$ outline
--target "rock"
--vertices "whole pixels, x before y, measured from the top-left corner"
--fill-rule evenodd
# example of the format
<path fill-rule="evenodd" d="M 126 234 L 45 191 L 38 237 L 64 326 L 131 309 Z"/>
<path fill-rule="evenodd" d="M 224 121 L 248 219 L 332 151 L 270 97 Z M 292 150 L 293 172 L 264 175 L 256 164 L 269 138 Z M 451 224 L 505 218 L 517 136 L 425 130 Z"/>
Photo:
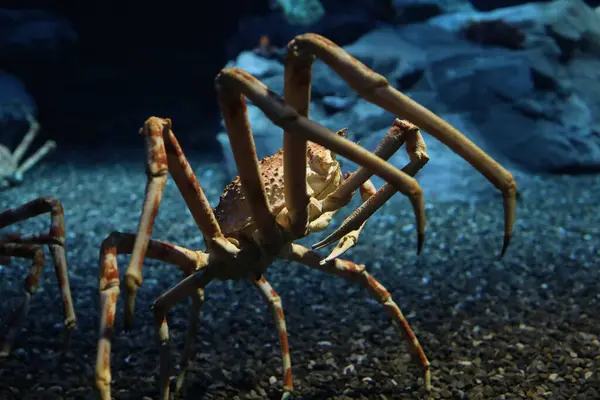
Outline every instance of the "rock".
<path fill-rule="evenodd" d="M 397 22 L 404 23 L 412 23 L 423 22 L 434 16 L 461 11 L 471 11 L 473 8 L 469 1 L 461 0 L 391 0 L 397 15 Z"/>
<path fill-rule="evenodd" d="M 556 0 L 550 3 L 529 4 L 486 12 L 469 11 L 442 15 L 427 22 L 398 27 L 385 27 L 371 31 L 344 48 L 369 67 L 387 78 L 391 84 L 433 111 L 450 119 L 463 133 L 500 162 L 508 166 L 536 172 L 573 172 L 600 169 L 600 101 L 597 96 L 600 91 L 600 61 L 596 45 L 600 36 L 600 17 L 581 0 Z M 348 126 L 351 138 L 372 151 L 388 129 L 395 116 L 360 98 L 322 62 L 318 60 L 314 63 L 311 118 L 333 130 Z M 470 183 L 479 180 L 471 167 L 424 132 L 432 161 L 419 173 L 419 180 L 433 179 L 430 184 L 438 188 L 448 188 L 468 182 L 476 190 L 482 186 Z M 281 147 L 281 130 L 273 126 L 259 110 L 250 105 L 249 110 L 251 124 L 255 132 L 259 156 L 273 153 Z M 281 95 L 283 90 L 283 74 L 279 60 L 257 61 L 247 57 L 238 57 L 238 67 L 255 69 L 261 64 L 260 76 L 268 86 Z M 466 35 L 466 29 L 474 23 L 491 23 L 479 26 L 477 34 L 487 35 L 482 42 Z M 510 41 L 491 40 L 498 29 L 507 29 L 515 35 Z M 390 158 L 395 165 L 403 166 L 406 160 L 404 154 Z M 356 166 L 348 162 L 345 168 L 351 169 Z"/>
<path fill-rule="evenodd" d="M 546 172 L 595 170 L 600 167 L 600 142 L 597 137 L 600 102 L 595 94 L 599 91 L 597 58 L 600 41 L 600 18 L 581 0 L 559 0 L 546 4 L 530 4 L 483 13 L 445 15 L 431 20 L 431 24 L 457 33 L 471 21 L 487 21 L 502 20 L 522 30 L 526 36 L 524 51 L 518 52 L 490 53 L 499 50 L 486 49 L 484 65 L 465 67 L 467 59 L 457 59 L 454 63 L 442 65 L 439 71 L 462 70 L 463 75 L 476 77 L 468 85 L 475 90 L 468 98 L 455 93 L 461 81 L 454 79 L 446 80 L 444 85 L 435 87 L 443 98 L 444 88 L 455 99 L 443 101 L 457 111 L 466 111 L 464 101 L 472 113 L 471 117 L 480 132 L 485 132 L 484 138 L 503 154 L 527 169 Z M 483 104 L 493 111 L 476 110 L 476 104 Z M 485 98 L 481 84 L 488 89 L 485 93 L 494 98 Z M 491 64 L 505 64 L 499 70 Z M 480 73 L 491 74 L 482 79 Z M 505 69 L 504 79 L 500 70 Z M 533 155 L 529 149 L 535 149 Z"/>

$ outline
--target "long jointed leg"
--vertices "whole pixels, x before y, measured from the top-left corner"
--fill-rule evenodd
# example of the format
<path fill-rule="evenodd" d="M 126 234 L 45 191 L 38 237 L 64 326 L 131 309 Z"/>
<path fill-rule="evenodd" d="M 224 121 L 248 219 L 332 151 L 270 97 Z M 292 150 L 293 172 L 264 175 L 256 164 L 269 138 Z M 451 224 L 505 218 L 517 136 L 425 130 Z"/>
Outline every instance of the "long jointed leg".
<path fill-rule="evenodd" d="M 204 290 L 205 286 L 211 282 L 212 277 L 209 272 L 210 264 L 207 264 L 205 269 L 190 275 L 159 297 L 154 303 L 152 307 L 154 315 L 154 321 L 160 345 L 160 375 L 159 379 L 160 393 L 160 399 L 164 400 L 168 400 L 170 391 L 169 383 L 170 379 L 170 344 L 169 329 L 167 321 L 167 314 L 169 310 L 177 304 L 182 302 L 188 296 L 192 296 L 200 290 Z M 177 389 L 180 389 L 183 384 L 183 377 L 180 375 L 178 379 Z"/>
<path fill-rule="evenodd" d="M 306 138 L 284 131 L 284 195 L 290 221 L 290 229 L 294 237 L 303 237 L 307 232 L 309 215 L 308 210 L 309 198 L 307 194 L 306 183 L 307 145 Z M 309 117 L 311 90 L 311 81 L 313 56 L 300 57 L 288 51 L 285 59 L 284 80 L 284 99 L 290 105 L 301 115 L 307 118 Z"/>
<path fill-rule="evenodd" d="M 42 247 L 28 244 L 4 243 L 0 243 L 0 256 L 27 258 L 32 260 L 29 273 L 25 280 L 23 299 L 19 307 L 13 311 L 8 321 L 8 331 L 3 345 L 0 351 L 0 357 L 5 357 L 10 354 L 14 340 L 25 317 L 29 308 L 30 300 L 32 296 L 37 289 L 40 277 L 44 264 L 44 255 Z"/>
<path fill-rule="evenodd" d="M 271 309 L 273 313 L 275 321 L 279 334 L 282 355 L 283 371 L 283 391 L 282 400 L 284 400 L 290 397 L 293 390 L 293 386 L 291 368 L 291 363 L 286 325 L 280 296 L 276 292 L 263 276 L 253 283 L 258 288 Z"/>
<path fill-rule="evenodd" d="M 142 284 L 143 278 L 142 273 L 143 261 L 163 194 L 168 172 L 170 172 L 187 205 L 204 237 L 208 248 L 222 254 L 234 254 L 238 249 L 224 238 L 208 201 L 204 193 L 171 130 L 171 120 L 152 117 L 145 121 L 144 125 L 140 132 L 145 138 L 147 157 L 146 172 L 148 177 L 142 213 L 139 223 L 135 243 L 125 276 L 125 330 L 131 327 L 135 306 L 135 298 L 138 287 Z"/>
<path fill-rule="evenodd" d="M 186 334 L 185 342 L 180 364 L 180 369 L 176 381 L 175 394 L 178 394 L 184 386 L 186 374 L 189 368 L 190 362 L 195 357 L 195 345 L 196 335 L 198 331 L 199 321 L 201 309 L 204 302 L 204 288 L 199 288 L 191 296 L 191 303 L 189 307 L 188 328 Z"/>
<path fill-rule="evenodd" d="M 169 400 L 170 362 L 170 344 L 169 329 L 167 321 L 167 314 L 169 310 L 188 296 L 203 290 L 212 279 L 210 272 L 211 265 L 207 265 L 205 269 L 189 276 L 158 298 L 153 305 L 154 321 L 160 344 L 160 399 Z M 282 396 L 282 400 L 288 399 L 293 389 L 290 358 L 286 326 L 280 297 L 262 275 L 254 283 L 271 309 L 279 332 L 282 353 L 284 392 Z M 181 389 L 183 378 L 180 373 L 178 380 L 177 389 Z"/>
<path fill-rule="evenodd" d="M 455 128 L 432 112 L 389 85 L 385 77 L 371 70 L 333 42 L 317 34 L 308 33 L 295 37 L 288 46 L 288 51 L 294 51 L 301 55 L 313 55 L 319 58 L 331 68 L 355 90 L 360 96 L 394 114 L 406 118 L 439 140 L 468 162 L 490 181 L 503 194 L 505 217 L 504 243 L 501 255 L 506 251 L 511 238 L 515 215 L 516 201 L 516 183 L 510 173 Z"/>
<path fill-rule="evenodd" d="M 374 151 L 374 154 L 386 161 L 404 144 L 411 132 L 419 129 L 411 123 L 399 119 L 395 119 L 392 125 Z M 324 212 L 338 209 L 345 205 L 344 200 L 357 189 L 373 175 L 369 170 L 361 166 L 332 193 L 322 200 L 322 208 Z"/>
<path fill-rule="evenodd" d="M 217 92 L 219 100 L 219 104 L 223 117 L 242 185 L 242 190 L 248 202 L 253 220 L 257 227 L 259 240 L 263 249 L 269 253 L 274 254 L 278 251 L 283 240 L 280 230 L 271 211 L 261 176 L 256 150 L 248 118 L 245 98 L 239 92 L 228 90 L 217 84 Z"/>
<path fill-rule="evenodd" d="M 42 147 L 41 147 L 32 155 L 22 163 L 20 162 L 24 155 L 39 132 L 40 125 L 29 111 L 21 104 L 20 105 L 29 125 L 29 129 L 13 153 L 13 162 L 17 165 L 19 165 L 16 173 L 19 178 L 36 164 L 51 151 L 56 147 L 56 143 L 51 140 L 46 141 Z"/>
<path fill-rule="evenodd" d="M 333 232 L 325 238 L 311 247 L 315 250 L 327 246 L 338 240 L 342 240 L 348 236 L 352 237 L 358 234 L 369 217 L 388 201 L 397 191 L 389 183 L 385 183 L 376 193 L 364 200 L 361 206 L 356 210 Z M 406 126 L 410 126 L 414 129 L 408 129 L 404 131 L 406 143 L 406 150 L 410 160 L 401 170 L 411 176 L 415 176 L 418 172 L 429 160 L 426 150 L 426 146 L 421 134 L 416 126 L 404 121 Z M 334 257 L 331 255 L 321 262 L 328 261 Z M 334 250 L 336 256 L 342 255 L 339 251 Z M 358 238 L 354 238 L 353 245 Z"/>
<path fill-rule="evenodd" d="M 358 283 L 367 289 L 371 296 L 377 301 L 382 304 L 392 319 L 394 325 L 407 341 L 410 350 L 413 357 L 422 369 L 424 374 L 424 386 L 427 391 L 431 391 L 430 364 L 412 329 L 399 308 L 388 291 L 366 271 L 364 265 L 359 265 L 347 260 L 336 259 L 324 264 L 320 263 L 321 259 L 319 255 L 315 252 L 293 243 L 289 248 L 284 251 L 280 257 L 301 263 L 314 269 L 337 275 Z"/>
<path fill-rule="evenodd" d="M 40 197 L 15 208 L 0 213 L 0 229 L 18 222 L 46 213 L 50 213 L 50 228 L 47 233 L 33 234 L 11 234 L 5 239 L 1 239 L 6 243 L 18 243 L 47 245 L 52 256 L 55 268 L 55 272 L 64 306 L 64 325 L 67 332 L 65 340 L 67 350 L 73 330 L 76 326 L 76 316 L 72 299 L 65 252 L 65 233 L 64 212 L 61 202 L 51 197 Z"/>
<path fill-rule="evenodd" d="M 114 328 L 117 299 L 120 291 L 119 273 L 117 263 L 117 254 L 131 254 L 135 249 L 137 235 L 124 233 L 113 232 L 103 241 L 100 252 L 99 269 L 99 285 L 101 309 L 100 314 L 100 333 L 98 345 L 96 365 L 96 386 L 102 399 L 111 400 L 110 392 L 111 374 L 110 367 L 111 339 Z M 147 252 L 146 257 L 162 261 L 176 265 L 183 270 L 184 274 L 188 275 L 207 264 L 208 256 L 203 253 L 190 250 L 159 241 L 149 240 L 147 246 Z"/>
<path fill-rule="evenodd" d="M 341 256 L 358 242 L 358 238 L 366 222 L 366 218 L 359 226 L 352 230 L 345 231 L 344 235 L 340 236 L 338 243 L 328 256 L 324 258 L 321 262 L 323 264 Z M 360 185 L 360 193 L 363 204 L 369 200 L 377 191 L 371 181 L 368 180 Z"/>
<path fill-rule="evenodd" d="M 374 200 L 370 198 L 376 194 L 373 185 L 367 180 L 372 174 L 366 169 L 361 167 L 333 193 L 323 200 L 325 210 L 330 205 L 336 206 L 340 198 L 347 195 L 349 190 L 354 190 L 359 184 L 363 205 L 344 221 L 343 225 L 322 241 L 313 246 L 313 249 L 320 248 L 339 240 L 338 244 L 334 249 L 321 263 L 327 262 L 342 255 L 357 243 L 358 237 L 366 222 L 367 218 L 359 218 L 361 210 L 365 208 L 367 202 L 372 206 L 377 203 L 377 208 L 373 209 L 369 216 L 395 193 L 392 186 L 387 183 L 383 186 L 392 189 L 392 193 L 382 202 L 376 202 L 381 198 L 379 194 Z M 401 170 L 413 177 L 429 160 L 426 150 L 426 146 L 418 127 L 408 121 L 396 119 L 393 124 L 375 150 L 375 154 L 386 160 L 390 157 L 405 143 L 410 162 Z"/>
<path fill-rule="evenodd" d="M 288 132 L 298 135 L 323 146 L 365 167 L 372 172 L 393 185 L 396 189 L 409 198 L 415 211 L 417 231 L 417 248 L 421 247 L 423 242 L 425 226 L 425 213 L 423 195 L 421 188 L 416 180 L 375 155 L 347 139 L 340 136 L 323 126 L 302 116 L 291 106 L 286 103 L 257 79 L 239 68 L 224 68 L 216 78 L 217 92 L 225 95 L 230 102 L 221 101 L 225 119 L 238 121 L 238 125 L 249 133 L 249 129 L 243 96 L 247 97 L 274 123 Z M 246 140 L 241 142 L 243 147 L 242 151 L 253 150 Z M 238 168 L 242 166 L 236 158 Z M 232 138 L 232 144 L 239 138 Z M 255 190 L 261 191 L 258 185 Z M 256 220 L 256 213 L 252 213 Z"/>

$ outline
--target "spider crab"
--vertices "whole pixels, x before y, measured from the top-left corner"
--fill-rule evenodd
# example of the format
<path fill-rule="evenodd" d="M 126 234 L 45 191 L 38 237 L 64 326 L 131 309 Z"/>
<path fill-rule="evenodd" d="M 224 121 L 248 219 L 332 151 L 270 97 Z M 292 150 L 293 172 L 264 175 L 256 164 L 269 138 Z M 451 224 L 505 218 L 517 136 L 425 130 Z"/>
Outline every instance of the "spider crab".
<path fill-rule="evenodd" d="M 0 264 L 8 264 L 12 257 L 31 259 L 30 273 L 26 276 L 22 304 L 14 310 L 9 320 L 9 329 L 4 343 L 0 351 L 0 357 L 4 357 L 10 354 L 14 340 L 21 324 L 27 313 L 31 298 L 37 289 L 45 261 L 43 245 L 47 245 L 53 259 L 56 274 L 64 306 L 64 325 L 67 331 L 65 348 L 68 348 L 72 332 L 76 326 L 76 317 L 70 287 L 64 246 L 65 242 L 65 233 L 64 216 L 62 204 L 57 199 L 50 197 L 41 197 L 9 210 L 0 213 L 0 229 L 16 223 L 42 214 L 49 213 L 51 222 L 49 232 L 37 234 L 10 234 L 5 237 L 0 237 Z"/>
<path fill-rule="evenodd" d="M 189 323 L 180 370 L 175 386 L 176 392 L 181 389 L 188 364 L 193 355 L 193 347 L 205 287 L 213 280 L 248 280 L 254 284 L 272 310 L 280 341 L 283 366 L 283 398 L 289 398 L 293 389 L 290 356 L 281 299 L 263 275 L 274 259 L 286 259 L 357 282 L 389 313 L 396 328 L 407 341 L 412 354 L 422 369 L 425 389 L 431 389 L 430 364 L 414 333 L 388 291 L 367 272 L 364 265 L 336 258 L 355 243 L 361 228 L 369 216 L 398 190 L 409 198 L 415 211 L 419 252 L 424 238 L 425 218 L 422 190 L 413 176 L 428 160 L 425 144 L 417 126 L 426 130 L 469 162 L 501 191 L 504 199 L 505 223 L 503 255 L 510 240 L 515 213 L 516 185 L 511 174 L 453 127 L 428 110 L 390 86 L 385 78 L 369 69 L 331 41 L 317 34 L 304 34 L 296 37 L 288 45 L 285 66 L 284 101 L 248 72 L 235 68 L 225 68 L 215 77 L 218 99 L 238 169 L 239 175 L 225 190 L 216 209 L 212 209 L 172 130 L 171 120 L 154 117 L 148 118 L 139 133 L 145 137 L 147 185 L 137 234 L 113 232 L 102 243 L 99 265 L 99 288 L 101 300 L 100 327 L 96 368 L 96 386 L 102 399 L 110 399 L 110 362 L 111 340 L 120 285 L 116 254 L 131 254 L 124 280 L 125 311 L 125 328 L 131 327 L 137 290 L 142 283 L 142 265 L 145 257 L 177 265 L 187 277 L 154 301 L 153 308 L 155 326 L 160 343 L 160 399 L 169 399 L 170 383 L 168 311 L 187 297 L 191 297 Z M 410 121 L 397 120 L 373 154 L 343 137 L 343 131 L 335 133 L 308 118 L 309 111 L 312 64 L 316 56 L 321 59 L 363 97 L 385 109 Z M 206 251 L 196 251 L 151 239 L 151 234 L 169 172 L 173 178 L 205 240 Z M 283 149 L 273 156 L 258 161 L 246 109 L 246 97 L 284 131 Z M 323 259 L 319 254 L 293 242 L 297 239 L 326 228 L 335 212 L 346 204 L 358 188 L 364 202 L 336 231 L 312 248 L 325 246 L 339 239 L 339 243 L 330 256 Z M 401 171 L 384 161 L 405 142 L 410 161 Z M 343 177 L 335 154 L 341 155 L 361 165 L 354 173 Z M 374 173 L 387 182 L 377 192 L 369 180 Z"/>
<path fill-rule="evenodd" d="M 0 190 L 5 189 L 20 184 L 22 181 L 24 173 L 34 166 L 51 151 L 56 148 L 56 143 L 51 140 L 46 141 L 37 151 L 23 162 L 21 161 L 37 135 L 39 131 L 40 125 L 33 116 L 23 105 L 19 104 L 19 108 L 21 108 L 26 120 L 29 125 L 29 129 L 13 153 L 6 147 L 0 144 Z"/>

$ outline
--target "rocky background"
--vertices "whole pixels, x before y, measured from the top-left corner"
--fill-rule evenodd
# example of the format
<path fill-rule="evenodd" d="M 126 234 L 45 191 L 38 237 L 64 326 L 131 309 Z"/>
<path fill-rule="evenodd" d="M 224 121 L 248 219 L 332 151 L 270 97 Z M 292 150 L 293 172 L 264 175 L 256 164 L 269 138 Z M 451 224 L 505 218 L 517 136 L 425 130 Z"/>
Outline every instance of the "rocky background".
<path fill-rule="evenodd" d="M 11 103 L 18 101 L 41 122 L 42 132 L 36 143 L 52 138 L 59 148 L 26 176 L 23 184 L 0 193 L 0 211 L 47 194 L 62 200 L 65 211 L 69 272 L 79 324 L 70 352 L 64 355 L 59 293 L 49 262 L 12 355 L 0 363 L 0 399 L 97 399 L 93 383 L 98 321 L 98 247 L 110 231 L 136 231 L 145 185 L 143 145 L 136 131 L 149 115 L 169 116 L 212 206 L 216 205 L 226 177 L 222 159 L 230 160 L 214 93 L 214 77 L 224 65 L 238 65 L 259 77 L 278 93 L 282 88 L 281 48 L 298 32 L 313 31 L 330 37 L 406 93 L 449 120 L 514 173 L 519 191 L 515 236 L 506 256 L 499 261 L 503 221 L 500 194 L 472 168 L 426 134 L 431 161 L 418 175 L 427 206 L 427 237 L 423 254 L 415 255 L 414 217 L 405 197 L 397 195 L 370 218 L 356 247 L 347 252 L 348 259 L 363 263 L 390 290 L 418 335 L 433 366 L 433 399 L 598 399 L 600 363 L 599 299 L 600 174 L 582 174 L 598 171 L 599 37 L 598 1 L 558 0 L 547 2 L 428 0 L 322 0 L 302 9 L 295 0 L 199 3 L 187 7 L 63 1 L 23 1 L 0 11 L 0 142 L 12 147 L 23 133 L 22 112 Z M 290 338 L 297 399 L 423 399 L 421 375 L 380 307 L 359 287 L 291 263 L 277 262 L 268 272 L 268 278 L 282 297 Z M 195 359 L 188 376 L 187 399 L 281 399 L 281 374 L 277 334 L 265 304 L 248 284 L 217 281 L 207 292 Z M 124 333 L 119 305 L 112 359 L 115 399 L 157 398 L 158 355 L 150 304 L 182 278 L 172 266 L 147 260 L 132 330 Z M 372 149 L 395 117 L 362 101 L 318 61 L 314 69 L 312 117 L 334 129 L 349 126 L 350 138 Z M 202 238 L 173 181 L 169 179 L 152 237 L 193 249 L 203 248 Z M 27 261 L 0 267 L 0 342 L 9 313 L 20 304 Z M 261 156 L 281 146 L 281 134 L 254 107 L 249 108 Z M 175 360 L 179 361 L 188 314 L 184 303 L 169 313 Z M 2 233 L 35 233 L 47 230 L 48 218 L 42 216 L 9 226 Z M 262 34 L 269 36 L 272 46 L 259 56 L 254 51 Z M 358 198 L 332 221 L 331 231 L 358 205 Z M 308 247 L 329 232 L 321 232 L 300 241 Z M 407 158 L 401 153 L 391 161 L 401 166 Z M 127 257 L 120 256 L 121 272 Z"/>
<path fill-rule="evenodd" d="M 581 173 L 600 169 L 600 14 L 597 1 L 557 0 L 551 2 L 430 0 L 270 1 L 242 2 L 232 8 L 224 2 L 206 3 L 200 12 L 189 7 L 136 5 L 83 5 L 73 2 L 20 1 L 0 11 L 0 101 L 3 119 L 19 118 L 9 104 L 15 100 L 24 102 L 39 119 L 43 128 L 40 141 L 49 137 L 59 142 L 59 148 L 84 150 L 140 148 L 141 144 L 136 132 L 149 115 L 169 116 L 174 119 L 176 133 L 187 150 L 222 156 L 217 134 L 222 129 L 213 86 L 214 77 L 224 65 L 235 65 L 249 70 L 281 94 L 283 67 L 279 57 L 286 43 L 297 33 L 311 31 L 324 34 L 341 45 L 366 64 L 388 78 L 392 84 L 454 124 L 498 159 L 527 171 Z M 314 69 L 312 117 L 333 129 L 349 126 L 353 139 L 372 149 L 394 117 L 360 99 L 318 61 Z M 255 110 L 250 110 L 261 156 L 272 152 L 281 146 L 281 132 Z M 463 167 L 430 138 L 432 165 Z M 6 128 L 0 132 L 0 143 L 13 147 L 20 134 Z M 267 54 L 257 55 L 254 51 L 262 35 L 267 35 L 273 48 Z"/>

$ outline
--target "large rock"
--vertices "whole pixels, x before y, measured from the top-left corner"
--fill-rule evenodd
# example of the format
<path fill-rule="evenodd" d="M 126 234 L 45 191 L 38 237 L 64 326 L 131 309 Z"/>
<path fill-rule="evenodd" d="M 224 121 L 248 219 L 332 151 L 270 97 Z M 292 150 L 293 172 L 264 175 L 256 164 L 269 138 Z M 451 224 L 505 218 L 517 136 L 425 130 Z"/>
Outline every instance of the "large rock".
<path fill-rule="evenodd" d="M 462 127 L 463 133 L 500 161 L 509 162 L 515 167 L 538 172 L 573 172 L 600 169 L 600 75 L 600 52 L 598 47 L 600 34 L 600 16 L 581 0 L 557 0 L 551 3 L 530 4 L 487 12 L 460 12 L 442 15 L 425 23 L 377 29 L 344 48 L 371 68 L 387 77 L 390 83 L 438 114 L 452 116 L 453 123 Z M 348 126 L 352 133 L 351 138 L 372 149 L 391 123 L 394 116 L 361 99 L 321 62 L 317 61 L 314 66 L 311 117 L 333 130 Z M 281 145 L 281 130 L 274 126 L 259 112 L 251 107 L 251 118 L 261 156 L 276 151 Z M 283 80 L 281 65 L 270 59 L 270 67 L 258 76 L 281 96 Z M 245 52 L 233 64 L 245 69 L 252 69 L 264 62 Z M 511 41 L 498 41 L 494 36 L 500 32 L 512 32 Z M 475 28 L 476 36 L 468 35 Z"/>
<path fill-rule="evenodd" d="M 455 111 L 467 112 L 483 139 L 498 151 L 525 168 L 532 170 L 552 172 L 600 170 L 600 100 L 597 95 L 600 89 L 600 16 L 581 0 L 559 0 L 546 4 L 530 4 L 483 13 L 459 13 L 431 19 L 430 24 L 460 36 L 472 24 L 501 21 L 524 33 L 523 49 L 517 51 L 502 49 L 486 49 L 479 57 L 464 55 L 434 63 L 429 67 L 438 72 L 431 74 L 433 84 L 445 104 Z M 471 90 L 460 95 L 457 91 L 463 90 L 470 84 Z"/>

